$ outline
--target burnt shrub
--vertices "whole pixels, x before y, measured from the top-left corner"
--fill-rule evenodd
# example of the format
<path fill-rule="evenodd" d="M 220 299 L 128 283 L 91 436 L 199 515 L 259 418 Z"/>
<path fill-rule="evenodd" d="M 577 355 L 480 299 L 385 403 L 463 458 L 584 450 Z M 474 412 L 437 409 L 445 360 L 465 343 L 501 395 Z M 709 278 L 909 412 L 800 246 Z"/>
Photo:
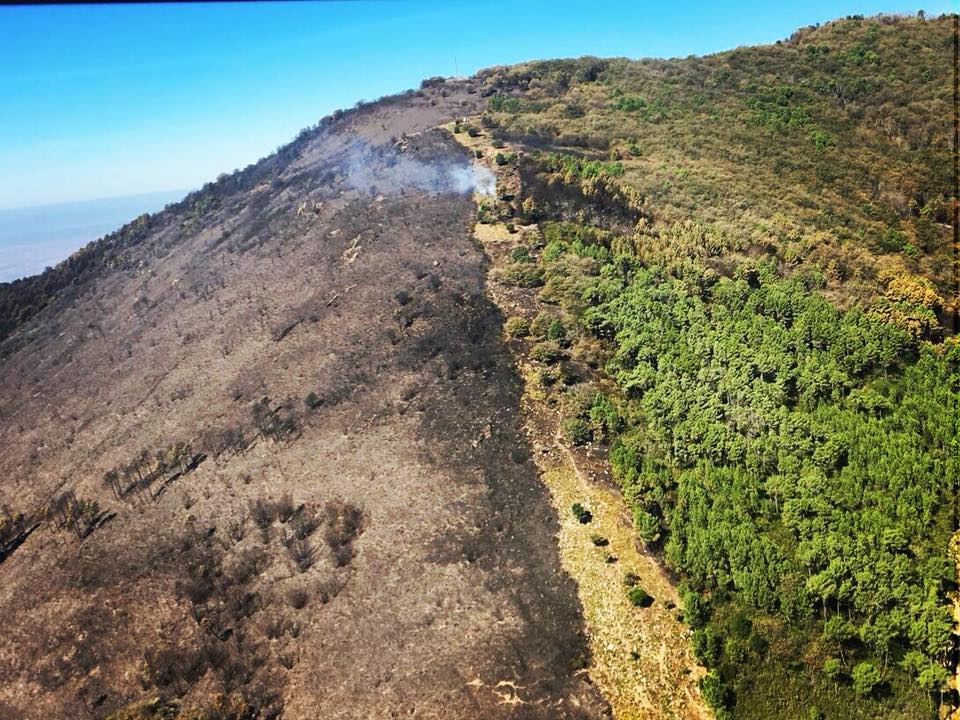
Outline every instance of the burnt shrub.
<path fill-rule="evenodd" d="M 322 604 L 328 603 L 339 594 L 343 587 L 343 583 L 341 579 L 337 577 L 332 577 L 319 582 L 316 587 L 316 595 Z"/>
<path fill-rule="evenodd" d="M 242 620 L 247 618 L 258 612 L 263 606 L 261 596 L 256 592 L 246 591 L 240 588 L 232 588 L 225 592 L 224 600 L 224 609 L 227 614 L 235 620 Z"/>
<path fill-rule="evenodd" d="M 270 639 L 278 639 L 283 636 L 287 629 L 287 622 L 283 617 L 275 616 L 264 621 L 262 628 L 265 636 Z"/>
<path fill-rule="evenodd" d="M 274 505 L 274 512 L 281 523 L 285 524 L 293 517 L 297 510 L 290 493 L 285 493 Z"/>
<path fill-rule="evenodd" d="M 314 563 L 315 559 L 315 552 L 308 540 L 296 540 L 288 546 L 288 554 L 295 564 L 299 572 L 303 573 L 310 569 Z"/>
<path fill-rule="evenodd" d="M 354 557 L 354 551 L 351 545 L 348 544 L 337 546 L 332 549 L 334 562 L 336 567 L 346 567 Z"/>
<path fill-rule="evenodd" d="M 324 535 L 324 539 L 331 548 L 348 545 L 362 532 L 362 524 L 363 518 L 361 510 L 354 505 L 340 501 L 328 501 L 324 508 L 327 524 L 327 528 Z"/>
<path fill-rule="evenodd" d="M 264 553 L 261 549 L 255 548 L 249 548 L 242 553 L 237 561 L 230 569 L 226 575 L 228 584 L 243 585 L 261 573 L 266 563 L 266 558 Z"/>
<path fill-rule="evenodd" d="M 294 536 L 298 539 L 302 540 L 307 538 L 315 531 L 319 524 L 319 522 L 315 515 L 309 509 L 304 509 L 294 520 L 291 526 Z"/>
<path fill-rule="evenodd" d="M 203 604 L 209 599 L 212 594 L 214 589 L 213 584 L 210 578 L 201 576 L 202 577 L 191 577 L 179 582 L 177 586 L 177 591 L 178 597 L 186 597 L 192 604 L 197 605 Z"/>
<path fill-rule="evenodd" d="M 246 515 L 242 515 L 235 520 L 229 522 L 227 528 L 228 536 L 236 542 L 239 542 L 243 540 L 246 534 Z"/>
<path fill-rule="evenodd" d="M 258 497 L 250 506 L 250 515 L 254 522 L 259 528 L 264 529 L 270 526 L 276 517 L 276 510 L 273 504 Z"/>
<path fill-rule="evenodd" d="M 303 588 L 293 588 L 287 591 L 286 596 L 287 604 L 292 608 L 297 609 L 301 609 L 305 607 L 309 600 L 309 593 Z"/>

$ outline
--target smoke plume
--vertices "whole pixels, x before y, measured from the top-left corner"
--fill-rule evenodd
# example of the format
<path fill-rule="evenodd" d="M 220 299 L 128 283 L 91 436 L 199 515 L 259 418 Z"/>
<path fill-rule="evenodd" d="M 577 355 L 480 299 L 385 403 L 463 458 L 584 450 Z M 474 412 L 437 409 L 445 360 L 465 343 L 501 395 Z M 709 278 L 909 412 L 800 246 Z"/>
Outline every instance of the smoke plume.
<path fill-rule="evenodd" d="M 353 189 L 369 192 L 390 193 L 413 189 L 427 192 L 461 194 L 476 192 L 487 195 L 495 195 L 496 177 L 487 167 L 461 159 L 444 159 L 433 162 L 425 162 L 389 146 L 373 146 L 359 141 L 350 146 L 341 158 L 339 164 L 346 184 Z"/>

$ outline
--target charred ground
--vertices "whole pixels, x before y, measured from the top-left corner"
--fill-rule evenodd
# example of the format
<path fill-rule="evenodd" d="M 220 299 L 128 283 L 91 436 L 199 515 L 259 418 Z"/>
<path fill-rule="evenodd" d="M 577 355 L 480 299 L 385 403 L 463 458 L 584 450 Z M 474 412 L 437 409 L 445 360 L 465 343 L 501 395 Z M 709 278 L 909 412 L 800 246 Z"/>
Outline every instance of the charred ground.
<path fill-rule="evenodd" d="M 599 717 L 606 707 L 579 671 L 587 659 L 574 583 L 560 570 L 555 546 L 556 520 L 518 427 L 519 379 L 499 339 L 501 317 L 484 294 L 484 258 L 469 234 L 475 206 L 461 184 L 470 160 L 447 135 L 427 129 L 477 107 L 469 86 L 449 83 L 365 107 L 327 122 L 259 171 L 220 180 L 201 194 L 140 223 L 134 241 L 89 250 L 96 261 L 22 318 L 2 346 L 0 499 L 8 508 L 0 615 L 7 629 L 0 644 L 0 707 L 5 717 L 102 716 L 153 695 L 217 716 L 250 711 L 288 717 Z"/>

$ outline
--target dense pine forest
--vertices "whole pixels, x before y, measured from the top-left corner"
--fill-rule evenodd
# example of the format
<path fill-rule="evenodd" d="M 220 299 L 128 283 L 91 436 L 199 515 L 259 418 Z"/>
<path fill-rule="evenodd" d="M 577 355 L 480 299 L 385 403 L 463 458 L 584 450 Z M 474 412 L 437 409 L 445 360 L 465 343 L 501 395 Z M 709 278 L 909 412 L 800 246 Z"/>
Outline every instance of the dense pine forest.
<path fill-rule="evenodd" d="M 949 681 L 952 620 L 948 596 L 957 583 L 948 545 L 954 523 L 959 348 L 950 331 L 957 298 L 949 226 L 952 18 L 929 19 L 920 17 L 851 18 L 804 30 L 775 45 L 677 61 L 556 61 L 492 70 L 486 78 L 490 102 L 479 124 L 503 145 L 497 164 L 515 167 L 520 189 L 480 212 L 539 224 L 538 240 L 515 252 L 509 280 L 533 288 L 550 310 L 527 325 L 515 321 L 507 332 L 532 338 L 542 385 L 565 387 L 569 441 L 607 444 L 613 473 L 633 513 L 637 533 L 680 577 L 695 654 L 710 670 L 701 687 L 718 718 L 924 718 L 934 716 Z M 596 392 L 587 395 L 565 369 L 565 357 L 597 367 Z"/>

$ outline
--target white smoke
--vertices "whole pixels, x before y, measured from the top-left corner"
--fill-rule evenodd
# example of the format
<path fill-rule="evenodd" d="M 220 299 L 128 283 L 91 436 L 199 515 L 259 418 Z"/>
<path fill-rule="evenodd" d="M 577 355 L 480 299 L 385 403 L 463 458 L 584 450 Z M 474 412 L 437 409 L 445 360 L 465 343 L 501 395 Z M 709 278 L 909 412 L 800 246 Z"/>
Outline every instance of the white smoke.
<path fill-rule="evenodd" d="M 496 178 L 488 168 L 477 163 L 452 160 L 428 163 L 390 147 L 382 146 L 376 147 L 359 141 L 352 144 L 338 159 L 344 182 L 351 188 L 372 193 L 390 193 L 413 189 L 431 192 L 456 194 L 475 193 L 494 196 L 496 188 Z"/>
<path fill-rule="evenodd" d="M 496 190 L 496 177 L 490 169 L 476 162 L 464 167 L 456 166 L 449 168 L 450 176 L 453 186 L 457 192 L 464 193 L 471 192 L 493 196 Z"/>

